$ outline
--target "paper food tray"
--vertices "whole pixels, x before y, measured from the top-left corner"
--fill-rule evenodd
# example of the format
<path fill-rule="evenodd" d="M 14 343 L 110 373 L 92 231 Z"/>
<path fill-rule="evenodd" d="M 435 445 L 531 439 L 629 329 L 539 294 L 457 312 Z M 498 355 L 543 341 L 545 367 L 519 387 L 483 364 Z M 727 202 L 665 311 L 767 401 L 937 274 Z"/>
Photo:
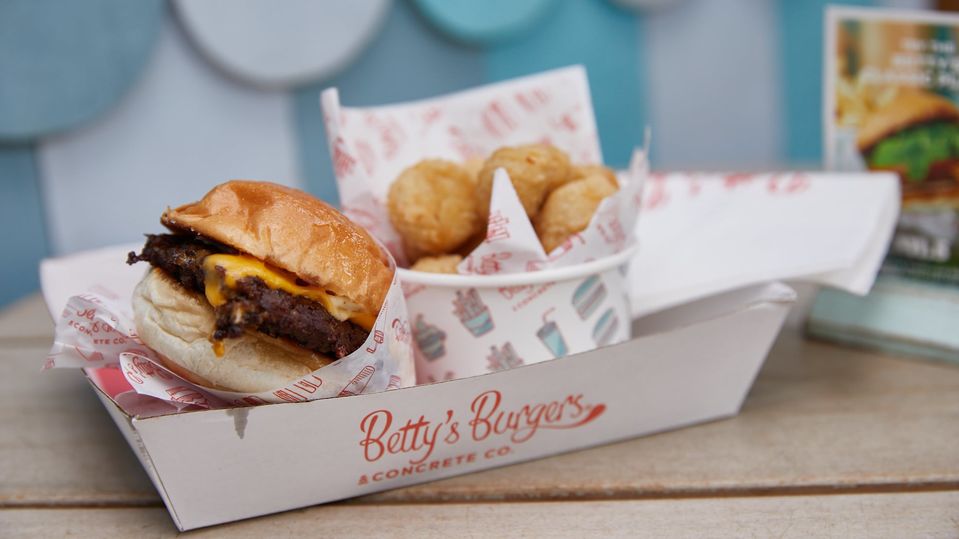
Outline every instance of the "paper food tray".
<path fill-rule="evenodd" d="M 502 372 L 375 394 L 298 403 L 191 412 L 145 418 L 129 417 L 98 388 L 98 395 L 146 469 L 180 531 L 333 501 L 552 455 L 734 415 L 738 411 L 795 297 L 791 289 L 779 283 L 750 287 L 693 302 L 637 320 L 632 341 Z"/>

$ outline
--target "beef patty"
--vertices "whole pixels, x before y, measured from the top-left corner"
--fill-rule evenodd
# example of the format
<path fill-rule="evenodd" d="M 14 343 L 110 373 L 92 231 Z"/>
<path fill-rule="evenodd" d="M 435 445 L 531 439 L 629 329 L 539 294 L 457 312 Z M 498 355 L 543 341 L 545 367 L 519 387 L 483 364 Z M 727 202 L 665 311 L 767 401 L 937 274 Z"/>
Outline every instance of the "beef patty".
<path fill-rule="evenodd" d="M 300 346 L 323 355 L 341 358 L 353 352 L 365 342 L 368 332 L 350 321 L 338 321 L 320 304 L 302 296 L 295 296 L 284 291 L 270 288 L 258 277 L 246 277 L 237 280 L 228 300 L 214 309 L 216 322 L 213 339 L 237 338 L 247 330 L 256 330 L 272 337 L 286 339 Z M 167 273 L 186 289 L 204 296 L 205 285 L 203 261 L 207 256 L 220 253 L 236 254 L 234 249 L 198 236 L 182 234 L 149 235 L 141 253 L 129 252 L 127 264 L 144 261 Z"/>

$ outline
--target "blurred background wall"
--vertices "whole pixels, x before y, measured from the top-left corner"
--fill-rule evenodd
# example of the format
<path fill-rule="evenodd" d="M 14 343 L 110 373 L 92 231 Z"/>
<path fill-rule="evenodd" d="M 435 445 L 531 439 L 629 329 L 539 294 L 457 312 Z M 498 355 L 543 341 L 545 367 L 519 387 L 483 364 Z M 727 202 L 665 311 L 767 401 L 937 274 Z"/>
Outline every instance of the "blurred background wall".
<path fill-rule="evenodd" d="M 337 201 L 318 102 L 320 89 L 338 85 L 345 105 L 367 105 L 422 98 L 578 62 L 588 69 L 606 162 L 622 167 L 647 124 L 653 126 L 653 167 L 660 169 L 705 169 L 816 168 L 820 162 L 823 0 L 286 0 L 280 3 L 263 0 L 89 0 L 84 2 L 5 0 L 0 5 L 0 222 L 4 263 L 0 265 L 0 306 L 37 290 L 37 262 L 43 257 L 140 239 L 143 232 L 155 231 L 163 208 L 196 199 L 216 183 L 235 177 L 267 179 L 301 187 L 333 202 Z M 909 8 L 932 8 L 927 0 L 864 0 L 848 3 Z"/>

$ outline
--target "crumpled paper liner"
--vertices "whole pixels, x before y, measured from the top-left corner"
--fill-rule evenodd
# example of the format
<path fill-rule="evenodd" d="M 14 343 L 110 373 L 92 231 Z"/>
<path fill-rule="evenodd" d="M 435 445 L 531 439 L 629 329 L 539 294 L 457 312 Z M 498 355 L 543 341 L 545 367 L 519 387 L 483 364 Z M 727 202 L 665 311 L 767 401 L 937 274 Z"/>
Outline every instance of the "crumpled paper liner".
<path fill-rule="evenodd" d="M 71 297 L 56 324 L 54 343 L 45 363 L 45 368 L 117 368 L 136 393 L 171 403 L 177 410 L 186 407 L 215 408 L 289 402 L 302 402 L 325 398 L 376 392 L 413 385 L 415 381 L 412 346 L 406 306 L 398 280 L 395 276 L 373 328 L 364 344 L 355 352 L 330 364 L 272 390 L 253 393 L 234 392 L 205 387 L 186 381 L 164 367 L 156 354 L 137 337 L 129 294 L 122 294 L 99 287 L 98 291 Z"/>

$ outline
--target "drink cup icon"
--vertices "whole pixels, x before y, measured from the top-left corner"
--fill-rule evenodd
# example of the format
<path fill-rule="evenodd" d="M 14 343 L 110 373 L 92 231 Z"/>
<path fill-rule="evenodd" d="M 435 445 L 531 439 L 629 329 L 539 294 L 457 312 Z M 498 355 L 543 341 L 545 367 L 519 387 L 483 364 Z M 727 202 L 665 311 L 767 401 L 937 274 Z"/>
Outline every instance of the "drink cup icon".
<path fill-rule="evenodd" d="M 558 326 L 554 321 L 546 319 L 547 315 L 554 310 L 550 309 L 544 313 L 543 318 L 544 324 L 536 331 L 539 338 L 555 357 L 561 357 L 567 355 L 568 351 L 567 345 Z"/>
<path fill-rule="evenodd" d="M 476 289 L 471 288 L 465 292 L 461 291 L 456 292 L 457 298 L 453 301 L 454 307 L 454 313 L 459 319 L 464 326 L 474 337 L 478 337 L 490 332 L 494 329 L 494 324 L 489 309 L 486 304 L 482 302 Z"/>

